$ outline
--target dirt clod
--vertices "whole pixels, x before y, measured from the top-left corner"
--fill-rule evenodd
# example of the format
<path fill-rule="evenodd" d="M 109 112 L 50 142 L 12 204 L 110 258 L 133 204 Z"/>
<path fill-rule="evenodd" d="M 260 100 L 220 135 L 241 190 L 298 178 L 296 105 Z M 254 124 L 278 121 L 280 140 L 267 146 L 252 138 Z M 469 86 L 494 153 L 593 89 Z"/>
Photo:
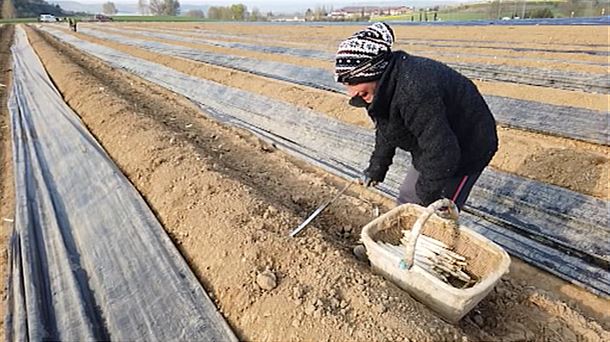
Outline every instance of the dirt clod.
<path fill-rule="evenodd" d="M 302 299 L 305 293 L 304 289 L 302 287 L 298 286 L 297 286 L 293 288 L 293 298 L 296 299 Z"/>
<path fill-rule="evenodd" d="M 275 274 L 269 270 L 265 270 L 257 275 L 256 280 L 257 285 L 262 289 L 265 290 L 269 291 L 273 289 L 277 286 L 277 278 Z"/>
<path fill-rule="evenodd" d="M 302 196 L 298 195 L 292 195 L 291 197 L 291 201 L 295 204 L 300 205 L 304 204 L 304 198 Z"/>
<path fill-rule="evenodd" d="M 316 310 L 316 305 L 315 307 L 314 303 L 309 303 L 305 308 L 305 314 L 310 315 L 312 315 Z"/>
<path fill-rule="evenodd" d="M 359 246 L 355 246 L 352 251 L 356 258 L 361 261 L 364 262 L 368 262 L 368 256 L 366 253 L 366 248 L 362 245 L 357 245 Z"/>

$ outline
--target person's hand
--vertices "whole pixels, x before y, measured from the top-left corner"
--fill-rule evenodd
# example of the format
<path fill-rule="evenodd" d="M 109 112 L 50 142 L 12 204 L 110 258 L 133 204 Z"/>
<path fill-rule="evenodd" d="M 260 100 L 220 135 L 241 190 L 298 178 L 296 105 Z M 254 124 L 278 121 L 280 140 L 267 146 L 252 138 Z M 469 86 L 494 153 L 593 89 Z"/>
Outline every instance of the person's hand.
<path fill-rule="evenodd" d="M 372 179 L 368 176 L 369 175 L 364 174 L 359 178 L 359 184 L 365 186 L 365 187 L 376 186 L 379 182 Z"/>

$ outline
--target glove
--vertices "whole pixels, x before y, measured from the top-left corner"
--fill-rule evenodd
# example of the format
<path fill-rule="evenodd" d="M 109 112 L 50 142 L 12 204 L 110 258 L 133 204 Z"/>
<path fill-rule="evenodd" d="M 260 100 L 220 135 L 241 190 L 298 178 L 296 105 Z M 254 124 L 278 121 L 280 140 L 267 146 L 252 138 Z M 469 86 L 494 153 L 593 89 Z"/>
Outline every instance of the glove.
<path fill-rule="evenodd" d="M 365 186 L 365 187 L 376 186 L 379 182 L 372 179 L 368 176 L 369 175 L 364 174 L 359 178 L 359 184 Z"/>

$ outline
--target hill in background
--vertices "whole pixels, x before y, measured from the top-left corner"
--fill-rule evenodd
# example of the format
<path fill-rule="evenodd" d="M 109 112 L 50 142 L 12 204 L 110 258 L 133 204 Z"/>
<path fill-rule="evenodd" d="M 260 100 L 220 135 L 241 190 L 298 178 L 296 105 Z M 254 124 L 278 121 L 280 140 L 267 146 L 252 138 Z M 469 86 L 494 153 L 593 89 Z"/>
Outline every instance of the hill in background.
<path fill-rule="evenodd" d="M 37 17 L 41 14 L 51 14 L 60 17 L 68 14 L 58 5 L 50 4 L 43 0 L 0 0 L 1 17 L 6 19 L 15 18 L 20 18 Z"/>
<path fill-rule="evenodd" d="M 446 14 L 445 18 L 449 20 L 490 19 L 512 18 L 516 17 L 525 18 L 556 17 L 582 17 L 608 15 L 609 0 L 517 0 L 491 1 L 476 3 L 468 3 L 453 7 L 441 10 L 439 14 Z"/>

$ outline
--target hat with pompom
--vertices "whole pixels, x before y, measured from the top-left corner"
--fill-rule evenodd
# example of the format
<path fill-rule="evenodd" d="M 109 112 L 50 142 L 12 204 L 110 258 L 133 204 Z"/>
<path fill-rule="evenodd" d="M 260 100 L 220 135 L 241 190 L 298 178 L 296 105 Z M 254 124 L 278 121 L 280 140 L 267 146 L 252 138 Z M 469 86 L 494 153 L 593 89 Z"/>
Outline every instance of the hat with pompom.
<path fill-rule="evenodd" d="M 351 84 L 355 84 L 377 80 L 380 78 L 388 64 L 391 54 L 391 48 L 395 39 L 393 31 L 388 24 L 379 22 L 370 26 L 363 30 L 357 32 L 344 41 L 340 43 L 336 56 L 335 77 L 337 82 Z"/>

